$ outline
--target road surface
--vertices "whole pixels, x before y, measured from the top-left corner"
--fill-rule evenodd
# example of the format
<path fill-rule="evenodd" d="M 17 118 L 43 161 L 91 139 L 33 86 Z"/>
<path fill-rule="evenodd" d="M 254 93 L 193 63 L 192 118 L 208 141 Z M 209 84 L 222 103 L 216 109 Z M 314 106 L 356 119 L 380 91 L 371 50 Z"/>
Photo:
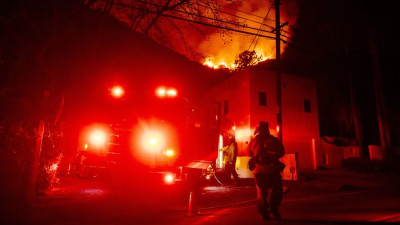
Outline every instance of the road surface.
<path fill-rule="evenodd" d="M 257 210 L 254 203 L 234 206 L 217 209 L 200 211 L 199 215 L 175 215 L 160 221 L 155 220 L 150 223 L 159 224 L 179 224 L 208 225 L 212 224 L 219 225 L 228 224 L 232 225 L 249 224 L 342 224 L 364 224 L 383 223 L 391 224 L 400 223 L 400 194 L 396 189 L 382 191 L 380 190 L 367 190 L 333 193 L 294 199 L 287 199 L 282 203 L 281 212 L 283 219 L 279 221 L 274 220 L 268 221 L 263 221 L 260 215 L 257 214 Z"/>
<path fill-rule="evenodd" d="M 256 208 L 255 197 L 255 187 L 251 185 L 244 187 L 210 185 L 206 187 L 198 194 L 195 209 L 190 214 L 188 195 L 177 195 L 177 189 L 172 189 L 165 191 L 158 190 L 139 191 L 128 187 L 117 191 L 100 182 L 86 181 L 81 186 L 73 184 L 74 188 L 66 188 L 69 192 L 54 189 L 55 194 L 39 198 L 33 212 L 29 224 L 52 224 L 69 225 L 73 224 L 96 225 L 154 224 L 177 225 L 183 224 L 204 225 L 285 224 L 349 224 L 400 223 L 400 186 L 397 182 L 387 185 L 378 185 L 365 187 L 339 188 L 334 184 L 327 182 L 311 181 L 299 182 L 292 186 L 289 185 L 289 192 L 285 194 L 281 208 L 282 220 L 263 221 Z M 25 218 L 18 221 L 22 224 L 27 224 Z"/>

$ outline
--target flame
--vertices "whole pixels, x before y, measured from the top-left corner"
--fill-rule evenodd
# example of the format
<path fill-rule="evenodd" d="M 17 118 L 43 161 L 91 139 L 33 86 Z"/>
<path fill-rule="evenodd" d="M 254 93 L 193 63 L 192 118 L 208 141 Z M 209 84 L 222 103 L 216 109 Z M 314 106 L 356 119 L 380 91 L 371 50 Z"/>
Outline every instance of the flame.
<path fill-rule="evenodd" d="M 254 0 L 238 1 L 234 0 L 232 1 L 217 1 L 217 21 L 221 22 L 223 28 L 225 25 L 228 29 L 197 26 L 187 26 L 186 21 L 178 21 L 174 20 L 174 26 L 164 20 L 159 20 L 158 27 L 160 31 L 164 31 L 171 34 L 170 30 L 179 27 L 179 32 L 174 33 L 182 35 L 161 36 L 167 40 L 160 41 L 164 43 L 170 42 L 172 49 L 185 55 L 190 59 L 198 61 L 209 67 L 216 69 L 223 68 L 236 69 L 235 60 L 239 59 L 239 54 L 245 51 L 255 51 L 257 56 L 262 58 L 261 62 L 276 57 L 274 33 L 275 23 L 275 10 L 273 4 L 274 1 L 258 0 Z M 298 4 L 299 0 L 285 0 L 280 6 L 281 24 L 288 22 L 290 26 L 295 26 L 299 11 Z M 122 7 L 116 7 L 114 3 L 112 12 L 118 19 L 132 25 L 130 22 L 131 14 L 127 13 L 129 9 Z M 282 34 L 282 40 L 289 41 L 291 31 L 289 26 L 284 26 Z M 194 5 L 199 6 L 199 11 L 208 10 L 204 3 L 195 3 Z M 188 5 L 182 4 L 178 10 L 182 11 L 186 11 L 185 7 L 192 7 L 192 3 L 188 3 Z M 186 50 L 188 45 L 192 51 L 201 55 L 200 59 Z M 215 25 L 215 20 L 209 20 L 203 19 L 206 23 Z M 283 53 L 286 46 L 281 43 L 281 53 Z M 130 5 L 129 1 L 122 0 L 126 5 Z M 149 35 L 157 40 L 157 36 L 152 36 L 150 31 Z M 157 4 L 149 3 L 147 5 L 157 6 Z M 240 30 L 245 33 L 236 32 L 233 30 Z M 257 36 L 260 34 L 271 38 Z M 210 12 L 206 15 L 212 15 L 215 12 Z M 139 32 L 141 26 L 136 26 Z M 259 32 L 260 29 L 267 32 Z M 168 13 L 174 13 L 174 9 L 172 11 Z M 192 27 L 196 27 L 195 32 Z M 184 19 L 188 19 L 183 15 Z"/>
<path fill-rule="evenodd" d="M 234 32 L 222 34 L 218 31 L 212 33 L 200 43 L 198 50 L 206 56 L 205 60 L 201 63 L 206 66 L 216 69 L 227 67 L 232 70 L 236 68 L 235 61 L 239 58 L 239 54 L 247 50 L 256 52 L 257 57 L 261 57 L 260 62 L 268 60 L 276 57 L 276 45 L 275 40 L 263 37 L 255 37 L 254 35 L 250 35 Z M 262 23 L 265 16 L 272 3 L 267 4 L 268 1 L 249 0 L 247 1 L 242 1 L 238 7 L 237 6 L 236 16 L 248 18 L 244 22 L 249 27 L 260 28 L 260 23 Z M 295 0 L 281 5 L 281 23 L 289 21 L 291 25 L 295 23 L 297 16 L 297 4 Z M 273 5 L 262 28 L 263 30 L 272 31 L 275 26 L 275 11 Z M 275 37 L 274 33 L 263 33 L 265 35 Z M 281 44 L 281 53 L 283 53 L 285 49 L 285 45 Z M 284 35 L 288 35 L 288 33 L 283 32 Z M 226 6 L 235 7 L 229 4 Z M 248 12 L 248 14 L 244 14 L 243 12 Z M 250 31 L 254 33 L 258 31 Z M 243 21 L 238 21 L 243 23 Z"/>
<path fill-rule="evenodd" d="M 234 62 L 229 64 L 224 60 L 217 61 L 214 57 L 208 57 L 204 60 L 203 65 L 204 65 L 214 69 L 218 69 L 227 68 L 231 70 L 233 70 L 237 68 L 237 65 L 234 63 L 236 58 L 229 60 Z M 255 50 L 256 53 L 258 57 L 261 57 L 261 60 L 258 62 L 262 62 L 272 58 L 270 57 L 272 56 L 268 55 L 266 56 L 262 54 L 257 53 L 262 51 L 260 50 Z M 226 56 L 225 58 L 227 58 Z"/>
<path fill-rule="evenodd" d="M 229 43 L 224 43 L 219 34 L 215 33 L 210 35 L 209 39 L 202 42 L 199 47 L 199 51 L 209 56 L 204 60 L 203 64 L 212 68 L 217 69 L 225 67 L 231 69 L 236 69 L 235 60 L 238 59 L 240 53 L 249 49 L 250 44 L 255 37 L 241 34 L 233 34 L 232 39 Z M 262 62 L 275 56 L 275 42 L 272 40 L 260 39 L 254 51 L 256 52 L 257 56 L 262 57 Z"/>
<path fill-rule="evenodd" d="M 217 61 L 212 57 L 207 57 L 203 63 L 203 65 L 207 66 L 214 69 L 219 69 L 224 68 L 235 69 L 237 67 L 236 64 L 233 63 L 231 64 L 226 63 L 224 60 L 218 61 Z"/>

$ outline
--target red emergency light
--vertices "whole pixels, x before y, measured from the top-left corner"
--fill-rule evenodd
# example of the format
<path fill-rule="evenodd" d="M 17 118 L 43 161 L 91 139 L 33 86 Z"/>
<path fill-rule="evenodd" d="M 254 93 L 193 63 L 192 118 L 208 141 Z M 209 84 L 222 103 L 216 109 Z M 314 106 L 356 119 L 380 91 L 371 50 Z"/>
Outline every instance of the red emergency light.
<path fill-rule="evenodd" d="M 168 89 L 167 92 L 167 96 L 170 97 L 176 97 L 177 95 L 177 90 L 172 88 L 170 89 Z"/>
<path fill-rule="evenodd" d="M 165 97 L 166 95 L 167 90 L 166 89 L 165 87 L 160 87 L 156 89 L 156 95 L 159 97 Z"/>
<path fill-rule="evenodd" d="M 162 98 L 172 98 L 177 97 L 178 94 L 176 89 L 174 88 L 169 87 L 169 88 L 161 86 L 157 88 L 155 92 L 157 97 Z"/>
<path fill-rule="evenodd" d="M 174 174 L 170 173 L 166 173 L 163 178 L 165 184 L 174 184 L 175 182 L 175 178 Z"/>
<path fill-rule="evenodd" d="M 164 155 L 168 157 L 172 157 L 175 156 L 175 151 L 172 149 L 166 149 L 168 150 L 164 151 Z"/>
<path fill-rule="evenodd" d="M 161 133 L 154 131 L 147 131 L 143 136 L 142 142 L 142 146 L 147 150 L 152 152 L 156 152 L 160 151 L 164 148 L 165 142 L 164 137 Z"/>
<path fill-rule="evenodd" d="M 116 98 L 121 98 L 123 96 L 125 92 L 122 86 L 118 85 L 114 85 L 116 86 L 113 86 L 110 90 L 112 96 Z"/>
<path fill-rule="evenodd" d="M 107 136 L 106 132 L 103 131 L 99 129 L 98 130 L 94 130 L 90 135 L 89 140 L 91 145 L 98 147 L 104 146 L 107 140 Z"/>

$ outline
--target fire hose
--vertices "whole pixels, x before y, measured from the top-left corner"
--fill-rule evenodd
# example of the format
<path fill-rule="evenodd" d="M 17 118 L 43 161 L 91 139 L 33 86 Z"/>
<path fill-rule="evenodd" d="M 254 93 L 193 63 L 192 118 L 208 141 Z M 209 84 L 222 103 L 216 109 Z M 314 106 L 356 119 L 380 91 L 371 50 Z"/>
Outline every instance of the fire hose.
<path fill-rule="evenodd" d="M 222 183 L 218 177 L 214 169 L 212 167 L 211 169 L 211 173 L 214 177 L 218 184 L 222 185 L 220 186 L 228 187 L 227 185 Z M 250 188 L 250 187 L 241 187 L 233 186 L 229 186 L 229 188 Z M 254 187 L 251 187 L 251 189 L 252 188 Z"/>

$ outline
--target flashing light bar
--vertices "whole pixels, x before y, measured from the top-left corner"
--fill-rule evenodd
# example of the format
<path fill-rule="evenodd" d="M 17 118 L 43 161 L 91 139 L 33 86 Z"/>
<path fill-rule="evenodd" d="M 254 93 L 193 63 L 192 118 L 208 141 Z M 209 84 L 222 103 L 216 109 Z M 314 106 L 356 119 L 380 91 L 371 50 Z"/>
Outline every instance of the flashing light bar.
<path fill-rule="evenodd" d="M 157 97 L 163 98 L 167 97 L 168 98 L 172 98 L 177 97 L 178 93 L 176 89 L 174 88 L 158 87 L 155 92 Z"/>

